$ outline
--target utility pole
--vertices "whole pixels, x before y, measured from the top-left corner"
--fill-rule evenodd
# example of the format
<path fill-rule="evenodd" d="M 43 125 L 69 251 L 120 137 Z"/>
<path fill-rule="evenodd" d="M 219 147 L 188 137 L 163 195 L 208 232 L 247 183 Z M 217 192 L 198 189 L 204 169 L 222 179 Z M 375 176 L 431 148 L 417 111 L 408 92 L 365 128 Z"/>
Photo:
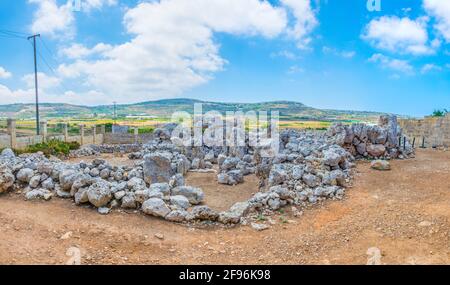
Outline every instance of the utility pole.
<path fill-rule="evenodd" d="M 37 67 L 36 48 L 36 37 L 40 37 L 40 34 L 38 34 L 28 37 L 28 40 L 33 39 L 34 59 L 35 79 L 35 89 L 36 109 L 36 125 L 37 135 L 40 135 L 40 125 L 39 108 L 38 89 L 38 80 Z"/>

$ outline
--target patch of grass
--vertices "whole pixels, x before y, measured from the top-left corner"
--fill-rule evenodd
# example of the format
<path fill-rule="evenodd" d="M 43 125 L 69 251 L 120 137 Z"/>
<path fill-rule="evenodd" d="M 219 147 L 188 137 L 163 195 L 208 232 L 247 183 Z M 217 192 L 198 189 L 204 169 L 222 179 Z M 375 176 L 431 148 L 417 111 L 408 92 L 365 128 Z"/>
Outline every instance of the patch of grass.
<path fill-rule="evenodd" d="M 282 216 L 280 217 L 279 218 L 280 222 L 283 224 L 287 224 L 288 223 L 288 219 L 287 221 L 286 217 Z"/>
<path fill-rule="evenodd" d="M 40 143 L 33 145 L 28 146 L 23 152 L 28 153 L 30 153 L 43 152 L 45 156 L 49 157 L 49 156 L 53 155 L 57 156 L 64 155 L 68 155 L 72 149 L 73 150 L 79 149 L 80 145 L 79 143 L 75 142 L 68 142 L 68 143 L 57 140 L 49 140 L 48 142 L 44 143 Z"/>
<path fill-rule="evenodd" d="M 256 220 L 262 222 L 262 221 L 266 221 L 268 219 L 261 213 L 257 216 Z"/>

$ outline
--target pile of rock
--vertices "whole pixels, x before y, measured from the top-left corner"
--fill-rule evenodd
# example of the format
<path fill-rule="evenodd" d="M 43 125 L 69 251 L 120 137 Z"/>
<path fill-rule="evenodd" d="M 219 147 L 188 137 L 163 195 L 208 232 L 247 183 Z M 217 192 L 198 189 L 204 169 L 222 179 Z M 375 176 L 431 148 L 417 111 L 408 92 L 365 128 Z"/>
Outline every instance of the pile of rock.
<path fill-rule="evenodd" d="M 244 176 L 256 173 L 256 169 L 253 157 L 253 155 L 249 154 L 245 154 L 241 159 L 238 157 L 228 157 L 221 153 L 218 157 L 218 161 L 220 172 L 217 177 L 219 183 L 222 184 L 235 185 L 244 182 Z"/>
<path fill-rule="evenodd" d="M 4 150 L 0 158 L 0 193 L 11 189 L 24 193 L 26 200 L 34 200 L 38 199 L 49 200 L 54 196 L 73 199 L 76 204 L 90 204 L 97 208 L 104 215 L 114 208 L 135 209 L 141 208 L 144 213 L 164 218 L 168 220 L 180 222 L 195 219 L 195 212 L 189 214 L 188 209 L 203 202 L 204 195 L 201 189 L 184 185 L 184 177 L 180 174 L 175 174 L 164 182 L 147 184 L 144 179 L 147 179 L 143 166 L 128 167 L 112 166 L 102 159 L 96 159 L 90 164 L 82 162 L 75 164 L 69 164 L 56 159 L 49 160 L 41 153 L 16 156 L 9 150 Z"/>
<path fill-rule="evenodd" d="M 158 129 L 155 133 L 155 138 L 143 145 L 139 150 L 132 147 L 125 147 L 121 149 L 133 150 L 129 157 L 137 159 L 135 166 L 113 166 L 103 159 L 96 159 L 89 163 L 68 164 L 56 158 L 50 159 L 45 158 L 42 153 L 15 156 L 11 150 L 4 150 L 0 157 L 0 193 L 13 190 L 23 193 L 28 200 L 42 199 L 47 200 L 54 196 L 73 199 L 77 205 L 89 204 L 97 208 L 100 213 L 105 214 L 115 208 L 142 210 L 144 213 L 176 222 L 205 221 L 227 224 L 239 223 L 243 217 L 252 212 L 266 212 L 275 211 L 287 205 L 303 205 L 327 199 L 341 199 L 351 179 L 355 158 L 395 158 L 410 157 L 415 154 L 409 143 L 400 146 L 401 131 L 398 126 L 395 117 L 382 117 L 378 126 L 358 124 L 347 126 L 340 124 L 333 125 L 327 132 L 285 130 L 280 133 L 280 149 L 275 157 L 266 158 L 261 156 L 261 149 L 250 147 L 177 147 L 170 139 L 170 128 Z M 204 194 L 201 189 L 185 185 L 184 175 L 189 171 L 210 170 L 217 164 L 219 171 L 217 176 L 218 184 L 236 185 L 243 182 L 246 175 L 255 174 L 259 177 L 261 190 L 247 201 L 235 203 L 228 211 L 218 212 L 203 204 Z M 86 146 L 81 149 L 79 154 L 98 153 L 113 149 L 120 151 L 120 147 L 115 148 Z"/>
<path fill-rule="evenodd" d="M 346 149 L 357 158 L 369 158 L 373 159 L 378 158 L 391 159 L 412 157 L 414 154 L 414 149 L 408 140 L 403 140 L 401 128 L 398 124 L 396 116 L 381 116 L 378 125 L 354 124 L 350 126 L 345 126 L 341 124 L 334 124 L 328 131 L 328 135 L 334 138 L 336 143 Z"/>

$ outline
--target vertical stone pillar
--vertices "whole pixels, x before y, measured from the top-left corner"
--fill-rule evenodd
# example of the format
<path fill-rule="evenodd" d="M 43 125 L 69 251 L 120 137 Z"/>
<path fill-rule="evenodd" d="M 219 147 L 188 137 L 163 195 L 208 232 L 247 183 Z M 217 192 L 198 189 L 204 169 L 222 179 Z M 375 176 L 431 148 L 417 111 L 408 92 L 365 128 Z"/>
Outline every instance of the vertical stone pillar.
<path fill-rule="evenodd" d="M 41 121 L 40 124 L 40 133 L 42 137 L 42 142 L 44 142 L 44 144 L 47 140 L 47 122 L 45 121 Z"/>
<path fill-rule="evenodd" d="M 80 144 L 81 146 L 84 145 L 84 128 L 85 126 L 81 124 L 80 126 L 79 124 L 80 130 Z"/>
<path fill-rule="evenodd" d="M 105 135 L 106 131 L 106 126 L 105 125 L 101 125 L 101 130 L 100 130 L 102 135 Z"/>
<path fill-rule="evenodd" d="M 63 123 L 63 127 L 64 141 L 67 142 L 68 142 L 68 125 L 67 123 Z"/>
<path fill-rule="evenodd" d="M 96 125 L 93 125 L 92 130 L 93 140 L 93 144 L 96 144 L 96 133 L 97 135 L 96 129 Z"/>
<path fill-rule="evenodd" d="M 138 134 L 139 132 L 137 127 L 135 127 L 134 130 L 134 143 L 137 144 L 138 142 Z"/>
<path fill-rule="evenodd" d="M 17 148 L 16 130 L 16 121 L 17 120 L 9 118 L 11 119 L 7 119 L 7 125 L 8 133 L 10 137 L 10 147 L 13 149 Z"/>

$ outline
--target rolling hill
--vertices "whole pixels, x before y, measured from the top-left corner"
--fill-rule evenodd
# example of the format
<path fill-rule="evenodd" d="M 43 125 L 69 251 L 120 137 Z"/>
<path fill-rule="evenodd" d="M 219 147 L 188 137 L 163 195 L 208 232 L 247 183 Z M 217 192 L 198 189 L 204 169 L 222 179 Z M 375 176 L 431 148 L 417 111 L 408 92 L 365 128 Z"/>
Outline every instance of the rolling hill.
<path fill-rule="evenodd" d="M 195 103 L 203 103 L 203 112 L 214 110 L 224 113 L 227 111 L 279 111 L 281 119 L 286 120 L 323 120 L 327 121 L 352 119 L 359 120 L 363 119 L 368 120 L 374 119 L 384 113 L 343 110 L 326 110 L 313 108 L 298 102 L 288 101 L 279 101 L 256 103 L 230 103 L 210 102 L 191 99 L 168 99 L 162 100 L 144 102 L 133 104 L 122 104 L 116 106 L 117 117 L 134 116 L 141 116 L 170 117 L 173 112 L 180 111 L 185 111 L 189 113 L 193 113 L 193 107 Z M 44 103 L 40 105 L 40 112 L 42 117 L 51 119 L 56 118 L 75 118 L 112 117 L 114 110 L 113 105 L 87 106 L 83 106 L 67 104 L 49 103 Z M 35 108 L 34 104 L 13 104 L 9 105 L 0 105 L 0 118 L 32 119 L 35 115 Z"/>

